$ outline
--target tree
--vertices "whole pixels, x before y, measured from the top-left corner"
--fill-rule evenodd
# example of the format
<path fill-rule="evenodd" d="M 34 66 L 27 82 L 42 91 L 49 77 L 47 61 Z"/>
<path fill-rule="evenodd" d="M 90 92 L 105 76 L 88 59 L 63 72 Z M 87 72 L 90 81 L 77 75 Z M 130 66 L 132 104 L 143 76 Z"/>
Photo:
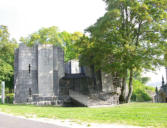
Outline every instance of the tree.
<path fill-rule="evenodd" d="M 76 43 L 78 42 L 83 35 L 83 34 L 79 32 L 75 32 L 71 34 L 72 33 L 65 32 L 61 32 L 61 37 L 64 43 L 63 47 L 65 54 L 65 61 L 68 62 L 68 61 L 73 59 L 77 59 L 78 57 L 77 51 L 78 47 L 76 47 Z"/>
<path fill-rule="evenodd" d="M 14 75 L 14 50 L 17 46 L 16 40 L 8 38 L 10 37 L 8 31 L 7 27 L 2 25 L 0 25 L 0 81 L 5 81 L 6 83 L 6 87 L 9 88 L 10 92 L 14 87 L 13 84 L 14 79 L 13 81 Z"/>
<path fill-rule="evenodd" d="M 29 46 L 31 46 L 35 44 L 35 43 L 48 44 L 52 44 L 56 46 L 58 46 L 64 49 L 65 55 L 65 60 L 66 62 L 72 59 L 76 58 L 76 54 L 75 50 L 74 45 L 80 38 L 83 34 L 79 32 L 69 33 L 65 31 L 61 32 L 59 32 L 57 27 L 55 26 L 51 26 L 53 27 L 46 28 L 42 28 L 36 32 L 32 34 L 25 38 L 21 37 L 20 41 L 24 43 Z"/>
<path fill-rule="evenodd" d="M 133 80 L 133 91 L 132 95 L 131 100 L 137 102 L 135 101 L 140 102 L 147 101 L 151 101 L 153 97 L 152 96 L 155 92 L 155 88 L 150 86 L 147 86 L 140 81 L 135 78 Z"/>
<path fill-rule="evenodd" d="M 122 80 L 122 90 L 120 98 L 120 102 L 129 102 L 131 97 L 133 88 L 132 85 L 133 80 L 134 72 L 141 70 L 144 68 L 153 70 L 157 66 L 164 64 L 162 57 L 165 47 L 165 40 L 166 28 L 165 29 L 167 14 L 166 12 L 167 4 L 166 0 L 113 0 L 104 0 L 107 5 L 107 11 L 105 15 L 96 21 L 98 22 L 91 26 L 85 31 L 90 33 L 90 39 L 86 41 L 88 42 L 83 44 L 88 44 L 82 48 L 84 48 L 85 53 L 81 52 L 82 55 L 81 60 L 87 58 L 87 63 L 94 64 L 97 69 L 101 69 L 105 72 L 115 73 L 116 72 Z M 125 90 L 127 78 L 129 82 L 128 84 L 129 88 L 129 92 L 127 98 L 123 95 Z"/>

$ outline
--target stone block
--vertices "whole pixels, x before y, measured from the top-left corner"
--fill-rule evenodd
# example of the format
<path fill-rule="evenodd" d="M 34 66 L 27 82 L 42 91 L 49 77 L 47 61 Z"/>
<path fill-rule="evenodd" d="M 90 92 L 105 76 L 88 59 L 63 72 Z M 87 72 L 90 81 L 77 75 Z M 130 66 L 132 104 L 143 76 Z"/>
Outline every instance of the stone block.
<path fill-rule="evenodd" d="M 115 91 L 114 88 L 112 79 L 112 75 L 110 74 L 109 74 L 102 72 L 102 91 L 107 93 L 110 92 L 114 92 Z"/>
<path fill-rule="evenodd" d="M 46 97 L 53 96 L 54 96 L 54 92 L 53 90 L 54 86 L 53 81 L 53 46 L 51 45 L 38 45 L 38 87 L 39 95 L 42 96 Z"/>

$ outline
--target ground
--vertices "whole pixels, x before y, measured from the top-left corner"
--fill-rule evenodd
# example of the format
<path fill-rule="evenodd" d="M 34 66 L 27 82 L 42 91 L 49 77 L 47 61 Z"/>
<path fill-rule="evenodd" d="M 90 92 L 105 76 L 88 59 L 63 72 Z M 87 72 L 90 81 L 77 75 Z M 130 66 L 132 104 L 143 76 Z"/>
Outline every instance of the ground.
<path fill-rule="evenodd" d="M 43 107 L 28 105 L 0 105 L 0 111 L 10 113 L 17 115 L 22 115 L 28 117 L 34 117 L 32 116 L 48 118 L 56 119 L 54 118 L 63 119 L 69 119 L 79 123 L 79 122 L 98 123 L 105 123 L 112 124 L 110 123 L 123 124 L 134 125 L 138 126 L 142 126 L 146 127 L 151 126 L 157 128 L 166 128 L 167 126 L 167 120 L 166 122 L 167 116 L 167 104 L 153 103 L 130 103 L 132 104 L 127 104 L 115 106 L 113 107 L 104 108 L 100 108 L 72 107 Z"/>
<path fill-rule="evenodd" d="M 38 121 L 28 119 L 19 117 L 12 116 L 7 114 L 1 113 L 0 114 L 0 125 L 1 123 L 0 127 L 3 128 L 70 128 L 68 127 L 64 127 L 53 124 L 46 123 Z"/>

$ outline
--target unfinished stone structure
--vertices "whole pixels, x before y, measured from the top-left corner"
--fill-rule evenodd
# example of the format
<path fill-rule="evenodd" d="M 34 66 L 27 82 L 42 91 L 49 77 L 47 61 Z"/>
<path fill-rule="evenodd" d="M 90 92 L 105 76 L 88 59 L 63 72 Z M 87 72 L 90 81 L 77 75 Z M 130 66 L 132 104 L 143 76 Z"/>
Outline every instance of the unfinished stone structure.
<path fill-rule="evenodd" d="M 162 85 L 159 90 L 156 88 L 156 94 L 154 98 L 154 102 L 163 103 L 167 103 L 167 82 L 165 85 L 164 77 L 162 77 Z M 166 71 L 167 73 L 167 68 Z M 167 80 L 167 79 L 166 78 L 166 80 Z"/>
<path fill-rule="evenodd" d="M 79 62 L 74 60 L 69 62 L 65 64 L 64 61 L 64 53 L 62 49 L 49 44 L 45 45 L 37 44 L 31 47 L 29 47 L 24 44 L 20 44 L 19 48 L 15 50 L 15 70 L 14 74 L 15 94 L 14 103 L 24 103 L 42 105 L 69 105 L 75 103 L 85 106 L 104 105 L 119 104 L 119 97 L 120 93 L 119 88 L 115 83 L 119 81 L 114 77 L 109 74 L 106 74 L 99 71 L 95 72 L 93 68 L 89 67 L 85 67 L 79 66 Z"/>

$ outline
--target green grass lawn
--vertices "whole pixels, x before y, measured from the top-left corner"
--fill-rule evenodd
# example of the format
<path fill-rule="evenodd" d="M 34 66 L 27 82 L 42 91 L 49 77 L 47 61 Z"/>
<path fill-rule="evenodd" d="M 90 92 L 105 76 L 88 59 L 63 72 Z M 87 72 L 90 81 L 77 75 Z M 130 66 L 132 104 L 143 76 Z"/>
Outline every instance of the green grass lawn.
<path fill-rule="evenodd" d="M 0 111 L 10 113 L 17 115 L 21 115 L 26 116 L 35 115 L 38 117 L 42 117 L 51 118 L 56 119 L 54 118 L 65 119 L 70 119 L 74 121 L 82 121 L 98 123 L 112 123 L 125 124 L 143 126 L 153 126 L 157 128 L 167 128 L 167 104 L 149 103 L 133 103 L 129 104 L 126 104 L 108 108 L 96 108 L 76 107 L 43 107 L 28 105 L 0 105 Z"/>

